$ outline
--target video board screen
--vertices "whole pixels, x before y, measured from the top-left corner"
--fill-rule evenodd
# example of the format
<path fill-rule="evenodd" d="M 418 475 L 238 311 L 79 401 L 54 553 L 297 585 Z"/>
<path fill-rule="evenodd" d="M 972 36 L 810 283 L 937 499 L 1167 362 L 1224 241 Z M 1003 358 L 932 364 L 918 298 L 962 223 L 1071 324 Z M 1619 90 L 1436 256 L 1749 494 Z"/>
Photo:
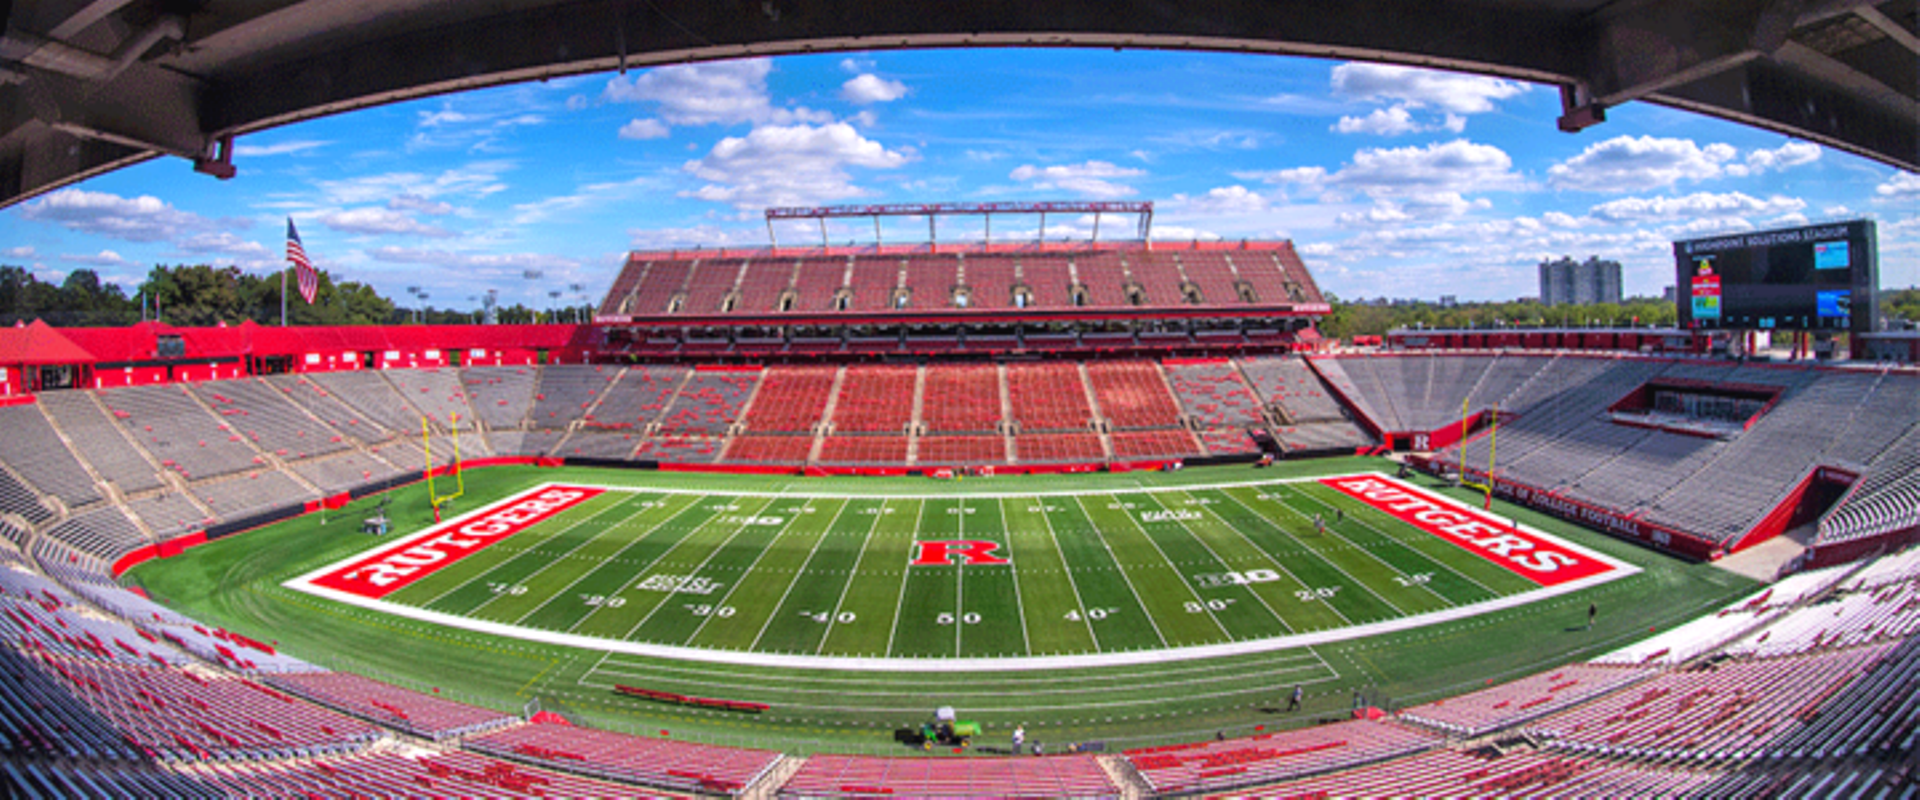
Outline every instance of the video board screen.
<path fill-rule="evenodd" d="M 1876 231 L 1872 220 L 1851 221 L 1674 242 L 1679 326 L 1691 329 L 1762 329 L 1869 332 L 1876 327 L 1878 282 Z"/>

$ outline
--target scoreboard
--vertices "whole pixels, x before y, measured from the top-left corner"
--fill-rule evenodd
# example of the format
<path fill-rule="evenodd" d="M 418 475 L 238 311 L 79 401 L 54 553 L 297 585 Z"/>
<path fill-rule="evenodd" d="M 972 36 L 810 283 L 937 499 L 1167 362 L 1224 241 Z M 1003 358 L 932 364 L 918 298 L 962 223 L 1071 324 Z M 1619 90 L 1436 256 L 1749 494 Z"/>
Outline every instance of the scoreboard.
<path fill-rule="evenodd" d="M 1679 327 L 1691 329 L 1768 329 L 1867 333 L 1876 329 L 1878 276 L 1876 228 L 1872 219 L 1831 223 L 1674 242 Z"/>

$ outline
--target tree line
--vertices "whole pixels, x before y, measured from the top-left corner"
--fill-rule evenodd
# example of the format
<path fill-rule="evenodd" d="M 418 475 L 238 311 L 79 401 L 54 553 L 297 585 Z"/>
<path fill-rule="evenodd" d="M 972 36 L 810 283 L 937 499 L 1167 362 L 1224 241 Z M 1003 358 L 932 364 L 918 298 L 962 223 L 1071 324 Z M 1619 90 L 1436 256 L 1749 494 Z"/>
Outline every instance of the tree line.
<path fill-rule="evenodd" d="M 152 318 L 182 327 L 236 325 L 247 319 L 266 326 L 280 323 L 281 285 L 279 273 L 255 274 L 235 268 L 204 265 L 155 266 L 140 285 L 130 288 L 102 280 L 94 270 L 78 268 L 57 283 L 42 281 L 27 268 L 0 264 L 0 324 L 10 325 L 43 319 L 51 325 L 67 327 L 128 325 Z M 290 278 L 287 285 L 286 317 L 289 325 L 442 324 L 471 324 L 483 321 L 483 310 L 402 306 L 365 283 L 336 280 L 325 270 L 319 272 L 315 303 L 307 304 Z M 496 309 L 499 323 L 521 324 L 547 320 L 549 313 L 517 304 Z M 592 310 L 569 308 L 562 313 L 563 318 L 589 318 Z"/>

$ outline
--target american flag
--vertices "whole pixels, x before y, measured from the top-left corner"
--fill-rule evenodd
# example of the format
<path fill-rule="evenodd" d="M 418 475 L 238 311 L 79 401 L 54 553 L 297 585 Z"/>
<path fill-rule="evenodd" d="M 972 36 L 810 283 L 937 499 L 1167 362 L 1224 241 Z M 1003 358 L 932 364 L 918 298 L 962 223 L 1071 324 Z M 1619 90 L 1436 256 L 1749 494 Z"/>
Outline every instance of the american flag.
<path fill-rule="evenodd" d="M 318 285 L 318 274 L 305 253 L 303 245 L 292 220 L 289 216 L 287 231 L 287 250 L 286 259 L 295 266 L 299 293 L 310 304 L 314 303 Z"/>

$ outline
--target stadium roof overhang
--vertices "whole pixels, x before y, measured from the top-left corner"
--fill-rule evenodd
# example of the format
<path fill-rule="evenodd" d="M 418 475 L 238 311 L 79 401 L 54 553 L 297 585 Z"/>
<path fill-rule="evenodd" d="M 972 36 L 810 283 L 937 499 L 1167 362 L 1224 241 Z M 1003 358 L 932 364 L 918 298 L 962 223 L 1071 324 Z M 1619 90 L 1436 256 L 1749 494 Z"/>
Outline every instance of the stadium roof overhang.
<path fill-rule="evenodd" d="M 658 328 L 743 327 L 799 327 L 876 326 L 1041 325 L 1056 322 L 1277 318 L 1303 318 L 1324 316 L 1332 312 L 1328 304 L 1304 304 L 1253 306 L 1198 306 L 992 310 L 974 309 L 943 309 L 909 313 L 844 311 L 817 313 L 599 316 L 594 321 L 600 325 Z"/>
<path fill-rule="evenodd" d="M 1606 108 L 1637 99 L 1680 107 L 1793 135 L 1911 170 L 1920 169 L 1920 45 L 1912 0 L 1349 0 L 1060 0 L 1044 3 L 962 0 L 915 4 L 909 13 L 890 0 L 649 0 L 498 0 L 494 2 L 287 0 L 44 0 L 0 5 L 7 19 L 0 43 L 0 206 L 164 153 L 192 159 L 198 171 L 231 178 L 232 137 L 328 114 L 441 93 L 578 73 L 747 56 L 914 47 L 1066 46 L 1191 49 L 1369 60 L 1455 69 L 1558 85 L 1563 99 L 1562 129 L 1576 130 L 1604 121 Z"/>

